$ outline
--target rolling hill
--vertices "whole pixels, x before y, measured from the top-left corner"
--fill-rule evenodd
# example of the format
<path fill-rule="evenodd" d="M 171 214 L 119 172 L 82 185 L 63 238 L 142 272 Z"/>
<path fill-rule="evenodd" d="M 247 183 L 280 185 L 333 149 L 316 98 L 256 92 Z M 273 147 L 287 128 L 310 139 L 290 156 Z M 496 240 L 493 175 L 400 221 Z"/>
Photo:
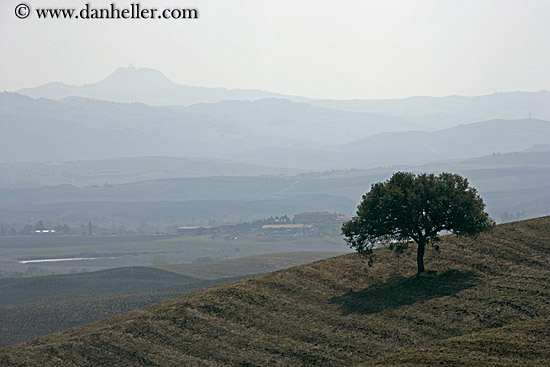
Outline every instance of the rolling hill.
<path fill-rule="evenodd" d="M 518 322 L 504 327 L 491 329 L 459 337 L 451 338 L 423 346 L 413 351 L 398 353 L 387 357 L 383 357 L 368 366 L 393 366 L 397 367 L 414 366 L 433 366 L 438 364 L 448 366 L 505 366 L 509 367 L 522 366 L 546 366 L 550 360 L 550 319 L 545 316 L 528 321 Z"/>
<path fill-rule="evenodd" d="M 270 272 L 313 261 L 339 255 L 333 252 L 286 252 L 261 255 L 229 260 L 191 264 L 178 264 L 161 266 L 156 269 L 131 267 L 119 268 L 106 271 L 61 276 L 48 276 L 29 278 L 0 279 L 0 346 L 8 345 L 102 319 L 188 293 L 259 274 Z"/>
<path fill-rule="evenodd" d="M 0 363 L 7 365 L 115 365 L 260 366 L 344 366 L 366 364 L 392 365 L 393 359 L 408 366 L 414 355 L 399 354 L 425 350 L 434 364 L 445 364 L 447 352 L 455 355 L 463 352 L 460 348 L 465 345 L 475 352 L 483 344 L 483 355 L 489 355 L 493 365 L 506 365 L 510 361 L 519 361 L 521 365 L 548 364 L 547 348 L 538 349 L 539 343 L 498 343 L 506 332 L 531 341 L 534 334 L 546 336 L 550 312 L 548 280 L 550 276 L 550 216 L 501 225 L 473 240 L 446 236 L 440 245 L 441 251 L 429 251 L 426 261 L 429 273 L 415 277 L 414 256 L 404 256 L 398 259 L 386 249 L 379 249 L 374 266 L 369 268 L 363 258 L 356 254 L 345 255 L 227 284 L 179 297 L 105 320 L 0 349 Z M 515 349 L 506 349 L 511 345 L 522 346 Z"/>

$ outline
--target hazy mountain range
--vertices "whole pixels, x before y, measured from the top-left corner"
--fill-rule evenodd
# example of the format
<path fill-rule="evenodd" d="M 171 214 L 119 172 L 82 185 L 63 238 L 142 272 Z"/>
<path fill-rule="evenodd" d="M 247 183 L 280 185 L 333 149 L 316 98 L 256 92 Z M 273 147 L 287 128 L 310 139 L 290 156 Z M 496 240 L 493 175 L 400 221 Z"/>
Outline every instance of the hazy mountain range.
<path fill-rule="evenodd" d="M 100 99 L 119 102 L 138 102 L 158 106 L 167 106 L 172 105 L 187 106 L 198 103 L 212 103 L 230 100 L 251 101 L 269 98 L 283 98 L 293 102 L 302 102 L 331 109 L 355 112 L 367 112 L 384 119 L 397 120 L 407 123 L 410 129 L 421 127 L 427 129 L 439 129 L 465 123 L 494 119 L 521 119 L 529 117 L 550 120 L 550 91 L 530 92 L 497 93 L 489 95 L 470 97 L 459 96 L 437 97 L 418 96 L 402 99 L 362 100 L 322 100 L 286 95 L 259 90 L 230 90 L 223 88 L 208 88 L 183 85 L 172 82 L 159 71 L 151 69 L 130 67 L 118 69 L 104 79 L 95 83 L 76 86 L 55 82 L 32 88 L 20 89 L 18 93 L 35 98 L 43 97 L 57 100 L 72 96 Z"/>
<path fill-rule="evenodd" d="M 58 101 L 40 98 L 36 99 L 12 93 L 1 93 L 0 98 L 0 162 L 30 161 L 65 161 L 147 156 L 200 157 L 235 160 L 259 166 L 284 167 L 304 170 L 366 168 L 381 165 L 404 164 L 419 164 L 449 159 L 464 159 L 499 152 L 504 153 L 529 149 L 535 145 L 550 144 L 550 122 L 534 119 L 510 120 L 495 120 L 472 123 L 435 131 L 411 131 L 406 123 L 397 118 L 387 119 L 368 113 L 333 110 L 280 99 L 265 99 L 251 102 L 243 101 L 227 101 L 210 104 L 199 104 L 187 107 L 156 107 L 138 103 L 120 103 L 76 97 L 69 97 Z"/>
<path fill-rule="evenodd" d="M 34 99 L 17 94 L 1 93 L 0 98 L 0 121 L 3 132 L 0 160 L 5 161 L 65 160 L 109 158 L 113 157 L 150 155 L 224 157 L 229 153 L 268 146 L 287 147 L 302 145 L 313 147 L 340 144 L 351 141 L 358 136 L 368 136 L 378 132 L 408 129 L 407 125 L 397 120 L 384 120 L 370 114 L 331 110 L 281 99 L 268 99 L 251 102 L 231 101 L 196 105 L 188 107 L 156 107 L 134 103 L 119 103 L 76 97 L 69 97 L 59 101 L 44 99 Z"/>

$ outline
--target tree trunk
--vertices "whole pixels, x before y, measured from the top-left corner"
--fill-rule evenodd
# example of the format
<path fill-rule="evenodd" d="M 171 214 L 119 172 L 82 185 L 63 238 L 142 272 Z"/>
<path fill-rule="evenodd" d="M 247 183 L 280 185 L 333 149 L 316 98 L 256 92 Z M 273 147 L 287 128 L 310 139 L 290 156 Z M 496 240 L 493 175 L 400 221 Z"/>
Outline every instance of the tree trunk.
<path fill-rule="evenodd" d="M 419 239 L 418 243 L 417 260 L 417 264 L 418 270 L 417 274 L 421 274 L 425 271 L 423 257 L 424 257 L 425 245 L 425 239 Z"/>

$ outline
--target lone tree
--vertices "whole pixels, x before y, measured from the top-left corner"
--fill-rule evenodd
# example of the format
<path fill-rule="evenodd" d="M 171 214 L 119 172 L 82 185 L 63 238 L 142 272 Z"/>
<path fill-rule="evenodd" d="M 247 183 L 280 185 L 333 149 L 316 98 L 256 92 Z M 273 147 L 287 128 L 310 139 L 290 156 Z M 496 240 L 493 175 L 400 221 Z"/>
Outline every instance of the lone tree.
<path fill-rule="evenodd" d="M 466 179 L 457 174 L 443 173 L 438 176 L 431 174 L 416 175 L 412 173 L 397 172 L 387 181 L 374 184 L 369 192 L 364 195 L 358 207 L 357 216 L 342 225 L 342 231 L 346 238 L 346 242 L 360 253 L 369 256 L 369 263 L 372 263 L 372 250 L 375 243 L 390 243 L 390 248 L 400 253 L 407 248 L 411 240 L 418 244 L 417 258 L 418 274 L 425 271 L 423 259 L 426 245 L 431 244 L 437 247 L 440 231 L 448 231 L 459 236 L 474 236 L 492 226 L 494 222 L 484 210 L 485 205 L 475 188 L 470 187 Z"/>

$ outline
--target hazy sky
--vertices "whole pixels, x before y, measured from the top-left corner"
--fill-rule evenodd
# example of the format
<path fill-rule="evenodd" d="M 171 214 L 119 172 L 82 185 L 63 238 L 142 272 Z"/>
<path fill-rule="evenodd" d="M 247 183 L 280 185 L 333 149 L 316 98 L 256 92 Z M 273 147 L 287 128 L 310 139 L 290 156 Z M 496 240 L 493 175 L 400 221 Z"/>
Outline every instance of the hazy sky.
<path fill-rule="evenodd" d="M 0 0 L 0 90 L 12 90 L 57 81 L 73 84 L 93 83 L 104 78 L 117 67 L 131 65 L 159 69 L 170 79 L 181 84 L 249 89 L 263 89 L 280 93 L 322 98 L 396 98 L 417 95 L 476 95 L 504 91 L 550 89 L 550 0 L 399 1 L 253 0 L 248 1 L 210 0 L 183 1 L 179 0 L 133 0 L 143 7 L 172 7 L 198 8 L 199 20 L 38 20 L 33 13 L 28 19 L 18 19 L 13 12 L 17 4 L 26 3 L 33 9 L 39 7 L 82 7 L 87 1 L 94 7 L 104 7 L 114 2 L 121 9 L 133 1 L 67 0 Z"/>

